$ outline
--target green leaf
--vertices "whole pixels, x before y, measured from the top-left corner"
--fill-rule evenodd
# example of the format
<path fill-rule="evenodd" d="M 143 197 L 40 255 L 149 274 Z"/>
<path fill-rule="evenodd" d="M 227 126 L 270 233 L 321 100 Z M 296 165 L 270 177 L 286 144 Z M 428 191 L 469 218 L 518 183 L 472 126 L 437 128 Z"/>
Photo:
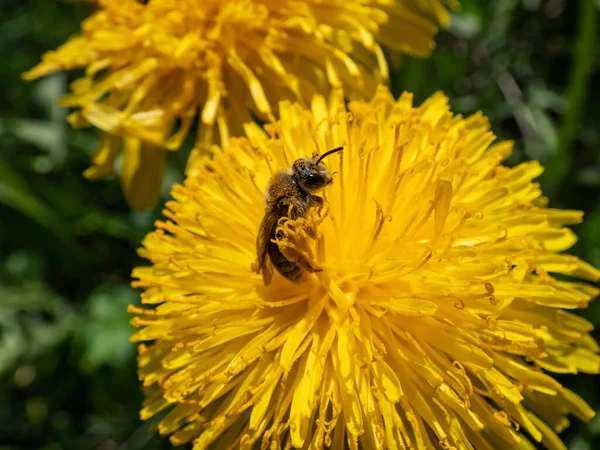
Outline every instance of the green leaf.
<path fill-rule="evenodd" d="M 85 372 L 94 372 L 105 365 L 121 368 L 125 366 L 134 354 L 134 346 L 129 342 L 129 338 L 135 329 L 129 324 L 130 316 L 127 311 L 128 305 L 137 302 L 138 294 L 134 289 L 124 285 L 102 287 L 93 292 L 87 299 L 88 314 L 77 333 L 76 341 L 80 350 L 79 365 Z"/>
<path fill-rule="evenodd" d="M 13 168 L 0 158 L 0 203 L 5 205 L 20 212 L 44 227 L 52 231 L 59 236 L 63 237 L 65 236 L 60 219 L 52 210 L 52 209 L 39 200 L 29 188 L 20 174 L 16 172 Z"/>
<path fill-rule="evenodd" d="M 53 293 L 44 284 L 33 282 L 25 286 L 15 287 L 0 285 L 0 375 L 9 370 L 19 361 L 35 359 L 68 338 L 74 328 L 76 320 L 76 315 L 65 299 Z"/>
<path fill-rule="evenodd" d="M 481 17 L 477 15 L 468 13 L 464 13 L 460 14 L 452 14 L 449 31 L 456 36 L 465 39 L 472 39 L 480 33 L 482 28 L 482 24 Z"/>

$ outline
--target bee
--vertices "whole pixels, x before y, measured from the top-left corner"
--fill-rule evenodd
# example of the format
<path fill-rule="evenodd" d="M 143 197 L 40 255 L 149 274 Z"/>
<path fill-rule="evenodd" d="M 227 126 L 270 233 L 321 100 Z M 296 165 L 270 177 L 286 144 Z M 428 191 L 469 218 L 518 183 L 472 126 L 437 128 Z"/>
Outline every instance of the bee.
<path fill-rule="evenodd" d="M 302 281 L 303 270 L 314 272 L 319 270 L 300 261 L 290 261 L 284 256 L 276 242 L 276 230 L 281 218 L 285 217 L 294 220 L 305 216 L 313 207 L 322 207 L 324 202 L 323 198 L 315 194 L 320 190 L 332 183 L 333 179 L 328 169 L 321 161 L 327 156 L 342 151 L 344 147 L 339 147 L 326 152 L 319 157 L 318 154 L 296 160 L 290 168 L 277 172 L 272 176 L 265 193 L 265 214 L 260 226 L 256 243 L 257 259 L 253 265 L 254 273 L 262 272 L 265 285 L 269 285 L 272 278 L 272 270 L 267 259 L 280 274 L 287 279 L 297 283 Z"/>

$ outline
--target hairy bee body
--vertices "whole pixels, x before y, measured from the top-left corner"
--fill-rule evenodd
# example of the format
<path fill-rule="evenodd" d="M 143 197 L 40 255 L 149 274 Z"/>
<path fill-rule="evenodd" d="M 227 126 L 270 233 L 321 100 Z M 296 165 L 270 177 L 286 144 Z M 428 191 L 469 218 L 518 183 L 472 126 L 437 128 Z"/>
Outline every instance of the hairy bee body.
<path fill-rule="evenodd" d="M 301 282 L 304 270 L 311 268 L 296 261 L 289 261 L 283 254 L 275 241 L 277 228 L 280 219 L 285 217 L 294 220 L 305 216 L 312 208 L 323 204 L 323 199 L 314 194 L 333 181 L 328 169 L 321 161 L 326 155 L 343 150 L 339 147 L 326 153 L 318 159 L 316 154 L 309 158 L 303 158 L 296 160 L 291 168 L 275 173 L 271 179 L 265 193 L 265 214 L 260 226 L 256 244 L 257 260 L 254 266 L 255 274 L 262 271 L 264 283 L 267 285 L 271 283 L 272 273 L 269 263 L 285 278 L 294 282 Z"/>

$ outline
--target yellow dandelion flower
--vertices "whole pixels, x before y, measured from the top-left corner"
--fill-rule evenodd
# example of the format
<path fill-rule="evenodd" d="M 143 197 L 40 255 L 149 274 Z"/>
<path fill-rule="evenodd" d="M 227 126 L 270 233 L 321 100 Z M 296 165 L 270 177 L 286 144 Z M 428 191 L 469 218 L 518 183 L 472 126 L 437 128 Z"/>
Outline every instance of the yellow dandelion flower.
<path fill-rule="evenodd" d="M 121 180 L 126 199 L 135 208 L 142 209 L 154 205 L 159 194 L 167 150 L 177 150 L 198 121 L 198 131 L 195 147 L 199 153 L 219 135 L 225 145 L 230 135 L 242 135 L 242 124 L 251 120 L 251 114 L 268 120 L 277 101 L 287 98 L 308 102 L 315 92 L 325 92 L 329 86 L 344 86 L 348 93 L 373 95 L 377 80 L 387 81 L 388 69 L 381 45 L 425 58 L 431 53 L 439 24 L 448 25 L 448 13 L 442 2 L 455 6 L 456 0 L 186 0 L 98 0 L 98 10 L 82 23 L 82 31 L 57 50 L 47 53 L 40 64 L 23 76 L 30 80 L 56 71 L 85 68 L 85 75 L 71 85 L 71 92 L 60 103 L 77 110 L 68 118 L 72 126 L 96 126 L 102 133 L 91 167 L 84 175 L 92 180 L 113 172 L 116 158 L 122 152 Z"/>
<path fill-rule="evenodd" d="M 564 226 L 580 222 L 581 212 L 547 208 L 538 184 L 531 181 L 543 171 L 536 161 L 509 168 L 500 164 L 511 152 L 511 142 L 497 143 L 485 116 L 452 116 L 445 95 L 438 93 L 416 108 L 409 93 L 396 100 L 382 87 L 371 102 L 344 103 L 342 95 L 334 94 L 328 102 L 316 95 L 309 110 L 286 101 L 280 104 L 281 120 L 261 130 L 255 123 L 246 125 L 246 138 L 232 139 L 229 148 L 197 162 L 183 185 L 177 185 L 155 232 L 147 236 L 139 253 L 153 265 L 134 269 L 135 286 L 143 288 L 142 301 L 148 308 L 131 307 L 138 330 L 131 340 L 139 343 L 139 374 L 148 396 L 141 413 L 143 420 L 168 409 L 158 428 L 176 445 L 193 440 L 194 449 L 261 448 L 350 449 L 533 449 L 532 439 L 551 449 L 565 448 L 556 434 L 568 425 L 568 414 L 587 421 L 595 414 L 583 400 L 552 378 L 551 373 L 599 373 L 598 346 L 589 333 L 593 325 L 564 309 L 584 308 L 599 290 L 583 282 L 554 278 L 555 273 L 597 282 L 600 271 L 573 256 L 559 254 L 575 242 L 574 233 Z M 340 146 L 345 150 L 326 159 L 335 181 L 323 190 L 326 207 L 303 218 L 279 222 L 278 244 L 300 250 L 320 271 L 307 275 L 302 283 L 292 283 L 276 273 L 268 287 L 251 271 L 258 228 L 264 214 L 263 193 L 274 171 L 288 167 L 297 159 Z M 305 231 L 313 220 L 319 223 L 314 240 Z"/>

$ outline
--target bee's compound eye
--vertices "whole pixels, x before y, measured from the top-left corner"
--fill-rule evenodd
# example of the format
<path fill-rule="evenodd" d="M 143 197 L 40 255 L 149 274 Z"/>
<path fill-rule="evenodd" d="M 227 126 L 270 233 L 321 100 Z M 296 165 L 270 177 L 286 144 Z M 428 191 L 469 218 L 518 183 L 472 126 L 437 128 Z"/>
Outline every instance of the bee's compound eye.
<path fill-rule="evenodd" d="M 312 187 L 320 187 L 325 185 L 327 180 L 326 180 L 324 176 L 320 174 L 310 173 L 307 177 L 307 184 L 311 186 Z"/>

